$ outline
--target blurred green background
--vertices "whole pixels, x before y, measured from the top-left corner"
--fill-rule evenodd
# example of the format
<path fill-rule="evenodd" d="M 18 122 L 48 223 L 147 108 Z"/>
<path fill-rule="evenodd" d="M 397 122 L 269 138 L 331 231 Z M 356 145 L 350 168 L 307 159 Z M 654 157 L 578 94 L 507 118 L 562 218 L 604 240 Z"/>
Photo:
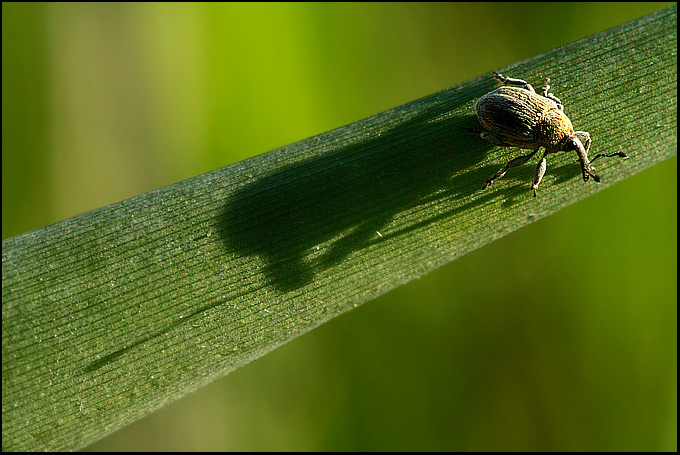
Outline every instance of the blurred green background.
<path fill-rule="evenodd" d="M 677 450 L 677 158 L 673 158 L 458 260 L 334 320 L 203 389 L 88 447 L 94 450 Z M 533 4 L 2 4 L 2 231 L 3 239 L 253 156 L 360 119 L 669 6 L 665 3 Z"/>

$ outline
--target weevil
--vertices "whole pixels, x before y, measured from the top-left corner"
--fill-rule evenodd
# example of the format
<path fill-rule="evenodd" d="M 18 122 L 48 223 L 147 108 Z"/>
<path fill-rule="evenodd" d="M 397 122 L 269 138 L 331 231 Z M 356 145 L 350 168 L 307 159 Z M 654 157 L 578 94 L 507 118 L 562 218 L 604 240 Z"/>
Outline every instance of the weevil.
<path fill-rule="evenodd" d="M 549 78 L 545 81 L 541 94 L 537 93 L 531 85 L 523 80 L 510 78 L 494 72 L 493 77 L 505 85 L 483 96 L 475 103 L 475 110 L 480 123 L 488 131 L 480 131 L 472 128 L 462 127 L 470 133 L 477 135 L 495 145 L 502 146 L 513 146 L 523 149 L 532 149 L 532 153 L 511 160 L 482 186 L 483 191 L 496 180 L 504 176 L 509 168 L 523 165 L 543 147 L 544 153 L 537 166 L 531 188 L 535 198 L 537 194 L 537 189 L 546 171 L 548 154 L 564 151 L 576 151 L 585 183 L 591 178 L 599 183 L 601 178 L 593 172 L 592 162 L 601 157 L 614 157 L 627 158 L 626 153 L 599 154 L 589 161 L 588 156 L 591 139 L 588 132 L 575 131 L 569 118 L 564 114 L 562 102 L 550 92 Z"/>

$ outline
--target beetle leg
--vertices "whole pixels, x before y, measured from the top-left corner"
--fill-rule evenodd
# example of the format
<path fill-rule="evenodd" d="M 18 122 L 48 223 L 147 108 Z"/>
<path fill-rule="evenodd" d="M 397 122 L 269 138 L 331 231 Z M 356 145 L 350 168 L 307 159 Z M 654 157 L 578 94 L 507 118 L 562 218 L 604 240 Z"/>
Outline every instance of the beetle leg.
<path fill-rule="evenodd" d="M 473 128 L 467 127 L 461 127 L 462 129 L 467 131 L 470 134 L 477 135 L 482 138 L 490 142 L 495 145 L 502 146 L 510 146 L 510 144 L 488 132 L 484 131 L 477 130 Z"/>
<path fill-rule="evenodd" d="M 550 79 L 546 77 L 546 80 L 543 86 L 542 95 L 543 96 L 556 102 L 557 106 L 560 111 L 563 111 L 563 105 L 560 99 L 555 96 L 554 94 L 550 93 L 549 94 L 550 84 L 549 86 Z"/>
<path fill-rule="evenodd" d="M 530 154 L 518 157 L 514 159 L 509 162 L 488 180 L 487 180 L 482 188 L 483 191 L 485 189 L 490 185 L 496 180 L 504 176 L 509 168 L 516 167 L 524 164 L 538 152 L 538 148 Z"/>
<path fill-rule="evenodd" d="M 547 78 L 546 79 L 543 86 L 542 96 L 547 97 L 550 86 L 549 84 L 550 80 L 551 79 Z"/>
<path fill-rule="evenodd" d="M 547 156 L 549 152 L 546 150 L 543 156 L 539 162 L 537 166 L 535 176 L 532 184 L 533 196 L 536 197 L 537 195 L 537 189 L 545 173 L 547 166 Z"/>
<path fill-rule="evenodd" d="M 522 87 L 527 90 L 535 93 L 534 88 L 530 84 L 523 80 L 506 77 L 499 73 L 493 72 L 493 77 L 501 82 L 506 85 L 518 86 Z"/>

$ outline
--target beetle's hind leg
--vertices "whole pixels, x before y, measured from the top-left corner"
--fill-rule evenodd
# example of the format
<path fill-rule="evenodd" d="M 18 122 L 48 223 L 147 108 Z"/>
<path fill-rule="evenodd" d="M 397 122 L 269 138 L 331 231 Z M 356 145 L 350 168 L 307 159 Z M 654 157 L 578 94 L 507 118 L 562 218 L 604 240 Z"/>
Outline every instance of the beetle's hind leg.
<path fill-rule="evenodd" d="M 527 162 L 530 159 L 538 152 L 538 148 L 531 153 L 527 155 L 521 156 L 510 161 L 502 168 L 488 180 L 487 180 L 482 188 L 483 191 L 485 189 L 490 185 L 496 180 L 504 176 L 509 168 L 520 166 Z M 545 172 L 545 169 L 542 171 Z M 537 173 L 538 176 L 538 170 Z"/>
<path fill-rule="evenodd" d="M 506 85 L 517 86 L 522 87 L 527 90 L 535 93 L 534 88 L 530 84 L 523 80 L 506 77 L 499 73 L 493 72 L 493 77 L 501 82 Z"/>

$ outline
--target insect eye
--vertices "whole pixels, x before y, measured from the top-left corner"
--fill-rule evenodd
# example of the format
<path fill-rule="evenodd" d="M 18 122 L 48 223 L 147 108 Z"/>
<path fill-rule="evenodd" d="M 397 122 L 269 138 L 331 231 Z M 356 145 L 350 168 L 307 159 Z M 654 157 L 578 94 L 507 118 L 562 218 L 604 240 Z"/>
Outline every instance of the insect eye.
<path fill-rule="evenodd" d="M 568 138 L 565 144 L 565 151 L 575 151 L 579 149 L 580 142 L 577 138 L 572 136 Z"/>

